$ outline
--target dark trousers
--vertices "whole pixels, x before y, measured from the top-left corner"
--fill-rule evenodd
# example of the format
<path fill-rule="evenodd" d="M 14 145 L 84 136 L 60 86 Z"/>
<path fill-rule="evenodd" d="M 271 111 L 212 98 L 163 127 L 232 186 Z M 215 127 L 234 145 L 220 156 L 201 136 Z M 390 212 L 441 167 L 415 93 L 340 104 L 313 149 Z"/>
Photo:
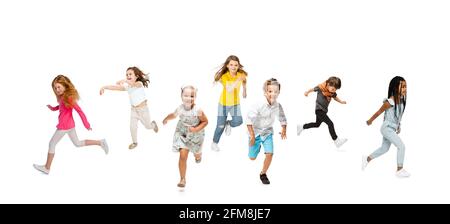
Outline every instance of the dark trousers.
<path fill-rule="evenodd" d="M 315 111 L 316 117 L 316 122 L 312 123 L 304 124 L 303 127 L 305 129 L 313 128 L 317 128 L 322 124 L 320 123 L 325 122 L 328 126 L 329 132 L 333 140 L 336 140 L 337 138 L 336 131 L 335 133 L 334 125 L 330 118 L 327 115 L 327 113 L 321 110 L 317 110 Z"/>

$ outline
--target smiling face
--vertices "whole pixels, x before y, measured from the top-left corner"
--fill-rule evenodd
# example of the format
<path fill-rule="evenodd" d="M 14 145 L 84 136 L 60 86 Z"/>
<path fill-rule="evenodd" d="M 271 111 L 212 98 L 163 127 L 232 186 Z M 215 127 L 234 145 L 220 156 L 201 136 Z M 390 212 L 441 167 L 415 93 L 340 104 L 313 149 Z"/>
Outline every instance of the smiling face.
<path fill-rule="evenodd" d="M 239 62 L 234 60 L 230 60 L 230 62 L 226 65 L 228 66 L 226 66 L 231 74 L 236 74 L 239 68 Z"/>
<path fill-rule="evenodd" d="M 57 96 L 59 96 L 63 95 L 66 89 L 65 88 L 61 83 L 57 83 L 57 81 L 54 85 L 54 92 L 55 92 Z"/>
<path fill-rule="evenodd" d="M 265 94 L 264 94 L 267 100 L 271 105 L 275 103 L 278 97 L 280 92 L 278 84 L 274 85 L 268 85 L 266 88 Z"/>
<path fill-rule="evenodd" d="M 196 91 L 193 87 L 186 87 L 184 88 L 183 88 L 181 96 L 183 105 L 187 108 L 191 108 L 195 103 Z"/>
<path fill-rule="evenodd" d="M 130 69 L 126 71 L 126 77 L 127 81 L 129 81 L 133 83 L 136 82 L 137 78 L 137 77 L 132 69 Z"/>

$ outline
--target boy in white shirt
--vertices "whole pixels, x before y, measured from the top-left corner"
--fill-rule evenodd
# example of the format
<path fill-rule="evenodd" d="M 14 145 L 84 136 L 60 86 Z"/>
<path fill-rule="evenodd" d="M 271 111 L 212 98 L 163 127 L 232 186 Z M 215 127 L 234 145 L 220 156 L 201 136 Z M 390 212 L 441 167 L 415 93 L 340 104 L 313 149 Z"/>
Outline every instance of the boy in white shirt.
<path fill-rule="evenodd" d="M 287 122 L 285 114 L 281 105 L 277 102 L 277 98 L 280 92 L 281 85 L 276 79 L 272 78 L 265 82 L 263 87 L 265 98 L 265 100 L 254 105 L 250 109 L 247 116 L 247 126 L 249 133 L 249 157 L 251 160 L 255 160 L 260 151 L 261 145 L 264 145 L 265 158 L 262 170 L 260 174 L 260 178 L 263 184 L 271 184 L 266 174 L 266 173 L 271 163 L 273 156 L 273 124 L 276 117 L 277 117 L 282 127 L 281 136 L 282 139 L 286 139 L 286 130 Z"/>

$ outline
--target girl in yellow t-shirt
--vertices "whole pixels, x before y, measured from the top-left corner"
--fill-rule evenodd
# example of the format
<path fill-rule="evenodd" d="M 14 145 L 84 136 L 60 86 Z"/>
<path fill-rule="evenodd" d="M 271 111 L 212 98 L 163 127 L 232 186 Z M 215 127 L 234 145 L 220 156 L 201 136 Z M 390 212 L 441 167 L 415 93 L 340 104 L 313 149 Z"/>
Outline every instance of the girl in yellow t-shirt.
<path fill-rule="evenodd" d="M 240 107 L 240 100 L 239 96 L 241 85 L 243 89 L 242 97 L 246 99 L 246 84 L 247 72 L 243 70 L 243 66 L 241 65 L 238 56 L 230 55 L 226 60 L 219 71 L 215 74 L 214 81 L 219 82 L 223 85 L 223 90 L 219 100 L 218 109 L 217 125 L 214 134 L 212 146 L 212 150 L 219 151 L 218 143 L 222 134 L 225 130 L 226 135 L 231 135 L 231 128 L 239 126 L 243 123 Z M 229 113 L 232 119 L 230 120 L 226 120 Z"/>

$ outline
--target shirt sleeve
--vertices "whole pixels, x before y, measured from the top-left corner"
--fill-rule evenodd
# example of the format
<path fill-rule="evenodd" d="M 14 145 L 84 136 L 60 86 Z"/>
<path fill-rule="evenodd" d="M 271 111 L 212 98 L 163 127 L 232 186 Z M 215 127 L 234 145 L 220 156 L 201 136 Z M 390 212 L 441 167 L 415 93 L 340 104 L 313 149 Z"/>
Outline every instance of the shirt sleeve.
<path fill-rule="evenodd" d="M 248 125 L 252 125 L 256 122 L 258 114 L 258 106 L 259 105 L 255 104 L 251 106 L 248 112 L 247 117 L 246 124 Z"/>
<path fill-rule="evenodd" d="M 316 92 L 320 91 L 320 90 L 319 86 L 317 86 L 312 89 Z"/>
<path fill-rule="evenodd" d="M 279 104 L 278 117 L 279 121 L 281 125 L 287 125 L 287 121 L 283 108 L 281 104 Z"/>
<path fill-rule="evenodd" d="M 74 103 L 73 108 L 76 110 L 80 117 L 86 129 L 89 129 L 90 128 L 90 124 L 87 119 L 84 113 L 80 107 L 79 107 L 77 103 Z"/>
<path fill-rule="evenodd" d="M 385 98 L 387 99 L 384 99 L 383 103 L 387 101 L 391 106 L 394 106 L 395 104 L 394 100 L 390 98 Z"/>
<path fill-rule="evenodd" d="M 58 105 L 54 107 L 52 106 L 50 106 L 52 111 L 60 110 L 59 109 L 59 105 Z"/>

